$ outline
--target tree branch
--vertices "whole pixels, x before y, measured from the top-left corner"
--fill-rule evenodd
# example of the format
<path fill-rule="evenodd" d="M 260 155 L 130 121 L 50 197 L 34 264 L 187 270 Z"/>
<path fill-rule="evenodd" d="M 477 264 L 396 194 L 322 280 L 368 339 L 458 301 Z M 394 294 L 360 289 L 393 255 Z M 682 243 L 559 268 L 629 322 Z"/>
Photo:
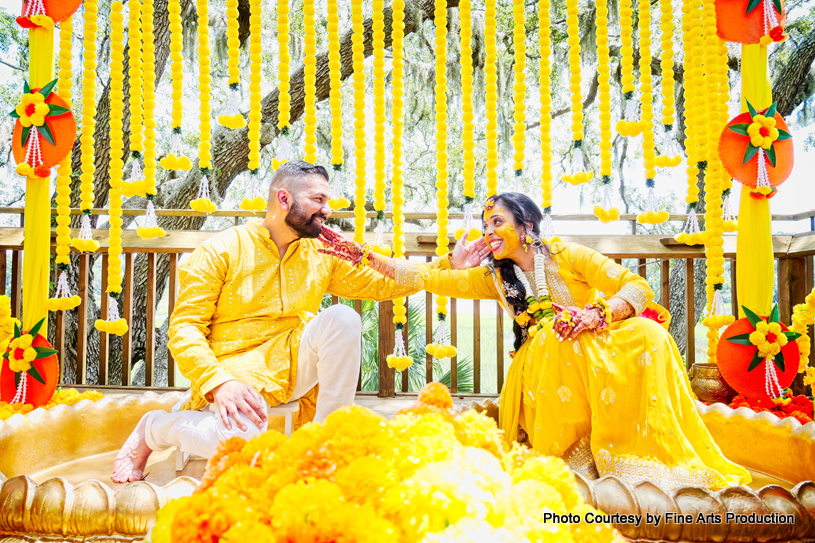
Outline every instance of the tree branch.
<path fill-rule="evenodd" d="M 582 108 L 584 109 L 590 106 L 596 100 L 599 87 L 599 73 L 596 73 L 591 83 L 588 91 L 582 103 Z M 571 107 L 566 107 L 554 111 L 551 116 L 553 119 L 563 115 L 571 111 Z M 531 130 L 540 127 L 540 121 L 526 125 L 526 130 Z"/>
<path fill-rule="evenodd" d="M 772 95 L 778 104 L 777 111 L 783 116 L 787 116 L 796 108 L 815 93 L 815 82 L 811 73 L 812 65 L 815 60 L 815 29 L 813 29 L 791 53 L 788 61 L 784 63 L 776 77 L 772 90 Z"/>

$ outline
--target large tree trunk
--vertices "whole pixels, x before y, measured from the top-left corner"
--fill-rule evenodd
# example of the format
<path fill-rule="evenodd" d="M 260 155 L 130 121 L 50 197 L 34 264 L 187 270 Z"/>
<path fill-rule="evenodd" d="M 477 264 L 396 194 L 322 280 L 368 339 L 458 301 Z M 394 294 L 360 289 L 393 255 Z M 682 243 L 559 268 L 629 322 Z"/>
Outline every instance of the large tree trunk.
<path fill-rule="evenodd" d="M 803 40 L 791 53 L 788 60 L 784 64 L 776 78 L 772 89 L 773 99 L 778 102 L 777 111 L 783 116 L 787 116 L 802 103 L 815 94 L 815 74 L 813 74 L 812 65 L 815 60 L 815 29 L 808 33 Z"/>

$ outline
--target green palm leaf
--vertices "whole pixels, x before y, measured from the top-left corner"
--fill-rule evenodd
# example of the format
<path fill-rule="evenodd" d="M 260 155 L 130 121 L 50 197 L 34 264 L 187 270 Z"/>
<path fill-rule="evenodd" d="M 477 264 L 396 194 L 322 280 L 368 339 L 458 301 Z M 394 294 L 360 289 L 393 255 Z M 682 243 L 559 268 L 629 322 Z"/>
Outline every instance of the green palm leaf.
<path fill-rule="evenodd" d="M 45 384 L 45 380 L 35 366 L 32 364 L 30 368 L 27 372 L 30 375 L 36 380 L 42 384 Z"/>
<path fill-rule="evenodd" d="M 759 148 L 752 145 L 752 143 L 748 143 L 748 144 L 743 157 L 743 164 L 745 164 L 751 160 L 757 153 Z"/>
<path fill-rule="evenodd" d="M 745 315 L 753 326 L 755 329 L 756 325 L 763 320 L 756 314 L 751 310 L 745 306 L 742 306 L 742 310 L 744 311 Z"/>

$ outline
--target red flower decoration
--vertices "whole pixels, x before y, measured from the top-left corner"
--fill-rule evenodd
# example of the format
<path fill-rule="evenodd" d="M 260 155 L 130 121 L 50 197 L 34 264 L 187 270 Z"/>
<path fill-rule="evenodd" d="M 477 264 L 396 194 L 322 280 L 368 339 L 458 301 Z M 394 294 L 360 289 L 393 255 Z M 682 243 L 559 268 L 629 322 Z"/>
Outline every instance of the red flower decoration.
<path fill-rule="evenodd" d="M 35 176 L 42 178 L 46 178 L 50 177 L 50 172 L 51 172 L 50 168 L 43 166 L 39 166 L 34 169 L 34 172 Z"/>
<path fill-rule="evenodd" d="M 770 30 L 769 35 L 775 42 L 783 42 L 787 37 L 784 33 L 784 29 L 782 25 L 778 25 Z"/>

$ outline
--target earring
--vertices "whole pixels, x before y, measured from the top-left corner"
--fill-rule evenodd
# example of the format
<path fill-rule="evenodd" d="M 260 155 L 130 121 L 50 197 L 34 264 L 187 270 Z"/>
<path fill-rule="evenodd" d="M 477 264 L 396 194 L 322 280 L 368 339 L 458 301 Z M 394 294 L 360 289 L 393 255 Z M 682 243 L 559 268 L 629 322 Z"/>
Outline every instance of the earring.
<path fill-rule="evenodd" d="M 528 248 L 533 245 L 533 240 L 531 236 L 527 233 L 525 232 L 524 234 L 520 236 L 520 241 L 523 246 L 525 251 L 528 251 Z"/>

